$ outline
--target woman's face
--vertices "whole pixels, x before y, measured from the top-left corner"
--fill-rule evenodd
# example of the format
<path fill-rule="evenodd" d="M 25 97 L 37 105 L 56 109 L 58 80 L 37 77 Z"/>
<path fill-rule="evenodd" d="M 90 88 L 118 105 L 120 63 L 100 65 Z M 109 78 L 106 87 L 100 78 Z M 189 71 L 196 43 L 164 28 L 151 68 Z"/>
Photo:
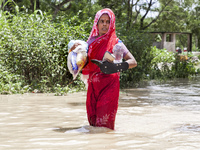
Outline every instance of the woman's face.
<path fill-rule="evenodd" d="M 100 18 L 97 25 L 99 32 L 99 36 L 101 36 L 107 33 L 109 29 L 110 23 L 110 19 L 108 15 L 107 14 L 103 14 Z"/>

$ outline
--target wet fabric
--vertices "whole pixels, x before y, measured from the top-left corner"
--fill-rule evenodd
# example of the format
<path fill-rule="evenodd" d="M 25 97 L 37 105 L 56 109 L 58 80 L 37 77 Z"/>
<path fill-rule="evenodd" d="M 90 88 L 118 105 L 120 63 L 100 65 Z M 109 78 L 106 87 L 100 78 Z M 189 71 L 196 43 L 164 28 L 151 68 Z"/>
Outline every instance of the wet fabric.
<path fill-rule="evenodd" d="M 91 62 L 91 59 L 103 60 L 102 59 L 106 51 L 112 52 L 113 47 L 118 41 L 119 40 L 116 35 L 115 30 L 115 16 L 113 12 L 109 9 L 104 9 L 97 12 L 97 13 L 94 20 L 94 24 L 88 40 L 87 42 L 90 43 L 88 51 L 88 64 L 83 68 L 82 73 L 84 75 L 89 75 L 88 84 L 87 99 L 86 104 L 88 120 L 90 124 L 90 125 L 94 126 L 105 127 L 112 129 L 114 129 L 115 118 L 117 111 L 118 106 L 119 90 L 120 85 L 119 84 L 119 74 L 117 73 L 111 74 L 107 74 L 101 73 L 100 68 L 95 64 Z M 103 14 L 107 13 L 110 18 L 110 24 L 109 29 L 107 33 L 99 37 L 98 36 L 98 32 L 97 23 L 102 14 Z M 92 43 L 91 39 L 93 39 Z"/>
<path fill-rule="evenodd" d="M 89 122 L 91 126 L 106 127 L 114 130 L 115 118 L 117 111 L 118 106 L 119 90 L 119 77 L 117 73 L 108 75 L 103 73 L 97 73 L 90 77 L 88 84 L 89 83 L 87 95 L 87 99 L 86 104 L 88 119 Z"/>

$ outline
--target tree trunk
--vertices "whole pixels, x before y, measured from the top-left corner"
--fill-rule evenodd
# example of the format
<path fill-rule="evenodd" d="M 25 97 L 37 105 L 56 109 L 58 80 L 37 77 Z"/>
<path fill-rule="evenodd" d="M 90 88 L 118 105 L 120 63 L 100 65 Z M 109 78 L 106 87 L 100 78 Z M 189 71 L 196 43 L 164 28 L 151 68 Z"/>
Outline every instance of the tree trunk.
<path fill-rule="evenodd" d="M 130 28 L 131 20 L 131 14 L 130 16 L 131 13 L 129 12 L 133 10 L 129 7 L 131 7 L 130 4 L 130 0 L 128 0 L 127 9 L 127 25 L 126 29 L 128 30 Z"/>
<path fill-rule="evenodd" d="M 39 0 L 31 0 L 31 9 L 33 13 L 35 10 L 41 9 L 40 8 L 40 4 Z M 35 2 L 36 4 L 36 8 L 34 8 L 35 6 Z"/>
<path fill-rule="evenodd" d="M 144 30 L 144 20 L 149 12 L 152 6 L 153 5 L 152 0 L 150 0 L 150 3 L 149 1 L 148 7 L 145 13 L 140 20 L 140 29 Z"/>
<path fill-rule="evenodd" d="M 152 0 L 151 0 L 148 7 L 146 12 L 142 18 L 141 17 L 140 24 L 140 28 L 141 30 L 145 30 L 147 28 L 157 20 L 161 14 L 165 9 L 173 0 L 170 0 L 167 2 L 166 3 L 163 7 L 159 12 L 158 16 L 156 17 L 154 17 L 156 18 L 152 20 L 148 25 L 144 26 L 144 19 L 145 19 L 153 4 Z"/>
<path fill-rule="evenodd" d="M 54 19 L 59 11 L 63 11 L 68 10 L 71 6 L 71 2 L 68 7 L 64 9 L 62 9 L 63 6 L 69 2 L 73 0 L 65 0 L 59 4 L 54 6 L 55 8 L 54 13 L 54 17 L 53 17 Z"/>

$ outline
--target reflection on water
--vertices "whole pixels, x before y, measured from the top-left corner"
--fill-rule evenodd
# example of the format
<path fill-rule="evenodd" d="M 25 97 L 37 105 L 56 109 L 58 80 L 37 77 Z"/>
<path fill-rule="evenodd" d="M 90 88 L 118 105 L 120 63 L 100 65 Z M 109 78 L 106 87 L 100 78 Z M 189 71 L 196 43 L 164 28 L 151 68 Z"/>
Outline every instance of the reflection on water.
<path fill-rule="evenodd" d="M 175 128 L 175 130 L 183 132 L 193 133 L 200 134 L 200 125 L 195 125 L 187 124 L 183 124 L 185 125 L 180 125 L 180 127 Z"/>
<path fill-rule="evenodd" d="M 120 94 L 119 107 L 116 120 L 116 130 L 113 131 L 106 128 L 93 127 L 88 125 L 85 106 L 86 92 L 74 93 L 67 96 L 56 97 L 51 94 L 35 94 L 13 95 L 0 95 L 0 149 L 4 150 L 21 150 L 25 149 L 32 150 L 55 150 L 78 149 L 89 150 L 87 149 L 103 150 L 117 149 L 124 150 L 130 149 L 143 150 L 153 150 L 158 149 L 165 150 L 196 150 L 200 149 L 200 142 L 199 144 L 200 135 L 200 77 L 193 80 L 179 80 L 171 81 L 162 84 L 151 81 L 145 86 L 139 88 L 127 89 L 123 90 Z"/>

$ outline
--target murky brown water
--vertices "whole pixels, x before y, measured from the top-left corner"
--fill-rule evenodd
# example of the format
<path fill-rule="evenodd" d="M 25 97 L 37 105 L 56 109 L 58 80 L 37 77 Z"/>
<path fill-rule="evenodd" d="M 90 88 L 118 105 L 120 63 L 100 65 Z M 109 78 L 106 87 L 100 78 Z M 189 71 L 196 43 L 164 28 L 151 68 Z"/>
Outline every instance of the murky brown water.
<path fill-rule="evenodd" d="M 67 96 L 58 97 L 51 94 L 35 94 L 13 95 L 0 95 L 0 150 L 7 150 L 69 150 L 75 149 L 80 150 L 125 150 L 129 149 L 140 150 L 200 150 L 200 77 L 196 80 L 191 81 L 181 80 L 171 81 L 164 84 L 156 84 L 152 81 L 145 87 L 126 90 L 120 94 L 119 107 L 116 120 L 116 131 L 111 131 L 105 128 L 97 128 L 88 126 L 85 107 L 86 92 L 74 93 Z"/>

